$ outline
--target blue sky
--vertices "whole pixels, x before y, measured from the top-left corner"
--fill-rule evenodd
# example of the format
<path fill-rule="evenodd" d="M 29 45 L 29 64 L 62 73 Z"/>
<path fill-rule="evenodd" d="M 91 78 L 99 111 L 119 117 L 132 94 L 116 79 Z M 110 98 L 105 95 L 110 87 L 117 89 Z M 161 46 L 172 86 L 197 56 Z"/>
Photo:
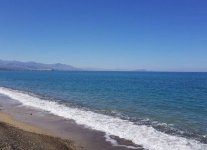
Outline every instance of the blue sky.
<path fill-rule="evenodd" d="M 47 63 L 54 63 L 58 62 L 63 63 L 70 64 L 77 67 L 115 69 L 139 69 L 171 71 L 207 71 L 207 1 L 203 0 L 106 0 L 28 0 L 0 0 L 0 59 L 9 60 L 32 61 Z"/>

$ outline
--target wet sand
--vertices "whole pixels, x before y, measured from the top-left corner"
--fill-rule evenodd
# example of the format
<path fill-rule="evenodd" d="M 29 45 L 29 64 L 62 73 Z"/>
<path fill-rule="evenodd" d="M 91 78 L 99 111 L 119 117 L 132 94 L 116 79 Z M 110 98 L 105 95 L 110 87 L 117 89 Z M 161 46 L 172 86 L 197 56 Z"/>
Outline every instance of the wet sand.
<path fill-rule="evenodd" d="M 38 134 L 34 132 L 29 132 L 16 127 L 15 127 L 3 122 L 0 122 L 0 149 L 3 150 L 48 150 L 76 150 L 75 146 L 74 146 L 73 142 L 59 138 L 42 134 Z"/>
<path fill-rule="evenodd" d="M 2 113 L 0 113 L 0 118 L 5 118 L 1 121 L 7 123 L 11 124 L 16 127 L 24 130 L 34 134 L 41 134 L 44 136 L 49 136 L 54 138 L 57 137 L 61 137 L 58 139 L 67 139 L 70 144 L 72 143 L 72 146 L 76 145 L 76 149 L 87 150 L 131 150 L 130 146 L 133 146 L 134 149 L 142 150 L 143 149 L 140 145 L 135 145 L 131 142 L 117 137 L 112 137 L 118 142 L 119 146 L 113 146 L 110 142 L 106 141 L 104 132 L 95 131 L 80 125 L 78 125 L 72 120 L 65 119 L 43 111 L 21 105 L 19 102 L 12 100 L 6 96 L 0 94 L 0 106 L 1 112 L 4 112 L 5 117 L 1 117 Z M 8 118 L 15 118 L 9 123 Z"/>
<path fill-rule="evenodd" d="M 56 149 L 63 150 L 77 150 L 76 146 L 74 144 L 71 140 L 63 139 L 53 136 L 50 132 L 45 129 L 40 128 L 33 126 L 29 124 L 18 121 L 8 114 L 0 110 L 0 149 L 3 150 L 54 150 L 58 150 Z"/>

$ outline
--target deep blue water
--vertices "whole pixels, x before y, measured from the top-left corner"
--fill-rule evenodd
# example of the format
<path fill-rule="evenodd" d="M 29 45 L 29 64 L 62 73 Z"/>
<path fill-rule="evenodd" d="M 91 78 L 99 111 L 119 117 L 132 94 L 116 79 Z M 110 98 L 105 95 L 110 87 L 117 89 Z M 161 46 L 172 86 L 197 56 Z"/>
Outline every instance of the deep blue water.
<path fill-rule="evenodd" d="M 75 107 L 82 107 L 101 113 L 105 113 L 109 115 L 115 115 L 124 119 L 128 119 L 137 123 L 138 124 L 145 124 L 167 133 L 196 138 L 202 142 L 207 143 L 206 137 L 207 133 L 207 73 L 179 73 L 145 72 L 47 72 L 19 71 L 0 71 L 0 86 L 26 91 L 58 101 L 62 103 L 67 103 Z"/>

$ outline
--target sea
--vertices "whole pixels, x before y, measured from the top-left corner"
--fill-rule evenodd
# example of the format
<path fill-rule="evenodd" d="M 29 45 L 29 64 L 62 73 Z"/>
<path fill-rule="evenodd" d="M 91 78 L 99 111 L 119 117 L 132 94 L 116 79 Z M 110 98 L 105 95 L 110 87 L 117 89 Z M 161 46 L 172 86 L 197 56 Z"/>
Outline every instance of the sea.
<path fill-rule="evenodd" d="M 72 119 L 78 124 L 90 129 L 104 132 L 108 138 L 111 135 L 119 137 L 131 141 L 136 144 L 141 145 L 146 149 L 151 150 L 207 150 L 207 73 L 190 72 L 186 73 L 176 72 L 141 72 L 85 71 L 0 71 L 0 93 L 20 102 L 23 105 L 33 107 L 67 119 Z"/>

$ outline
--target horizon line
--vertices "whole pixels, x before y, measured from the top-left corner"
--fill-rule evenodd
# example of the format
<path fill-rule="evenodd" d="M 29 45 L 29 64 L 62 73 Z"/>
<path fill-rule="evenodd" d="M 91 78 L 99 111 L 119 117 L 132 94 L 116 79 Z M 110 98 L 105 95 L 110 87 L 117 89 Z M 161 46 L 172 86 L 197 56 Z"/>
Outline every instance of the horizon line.
<path fill-rule="evenodd" d="M 36 63 L 48 65 L 57 64 L 59 64 L 71 66 L 77 69 L 80 69 L 78 70 L 72 70 L 75 71 L 98 71 L 102 72 L 100 71 L 111 72 L 179 72 L 177 73 L 182 72 L 180 73 L 185 72 L 187 72 L 192 73 L 194 72 L 203 73 L 201 72 L 206 73 L 207 71 L 207 70 L 201 71 L 200 69 L 199 71 L 193 70 L 184 70 L 186 69 L 181 70 L 177 69 L 179 70 L 169 70 L 171 69 L 167 70 L 163 69 L 162 71 L 162 69 L 158 70 L 154 69 L 156 70 L 150 69 L 138 69 L 134 68 L 136 69 L 130 68 L 132 69 L 128 68 L 129 69 L 123 68 L 114 68 L 110 69 L 104 68 L 93 68 L 81 67 L 77 67 L 73 65 L 65 63 L 58 62 L 54 63 L 48 63 L 33 61 L 29 61 L 13 60 L 6 60 L 0 59 L 0 61 L 14 62 L 27 63 Z M 32 71 L 42 71 L 40 70 L 29 70 Z M 43 71 L 47 71 L 47 70 L 41 70 Z M 49 71 L 51 70 L 48 70 L 48 72 Z M 58 71 L 57 69 L 56 71 Z"/>

